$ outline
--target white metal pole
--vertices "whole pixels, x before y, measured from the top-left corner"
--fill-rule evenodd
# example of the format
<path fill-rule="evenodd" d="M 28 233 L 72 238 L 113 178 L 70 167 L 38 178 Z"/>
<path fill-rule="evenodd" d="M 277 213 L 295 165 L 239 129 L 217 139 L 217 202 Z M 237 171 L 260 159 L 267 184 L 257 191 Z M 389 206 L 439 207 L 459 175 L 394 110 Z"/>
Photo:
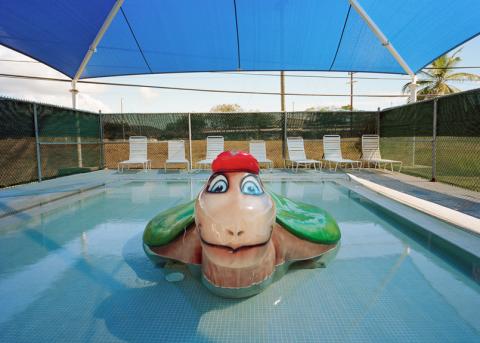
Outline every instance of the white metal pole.
<path fill-rule="evenodd" d="M 381 42 L 381 43 L 391 54 L 404 70 L 408 74 L 413 77 L 415 73 L 411 69 L 406 62 L 383 33 L 358 2 L 357 0 L 349 0 L 350 4 L 356 11 L 365 21 L 369 27 Z"/>
<path fill-rule="evenodd" d="M 72 81 L 72 87 L 71 91 L 72 95 L 72 106 L 75 110 L 77 107 L 77 97 L 78 91 L 76 87 L 76 83 L 80 78 L 84 70 L 96 49 L 100 41 L 110 25 L 113 19 L 119 10 L 124 0 L 117 0 L 110 11 L 106 19 L 102 25 L 94 40 L 90 46 L 79 67 L 76 72 Z M 83 161 L 81 143 L 80 131 L 78 113 L 76 113 L 77 139 L 77 144 L 78 166 L 83 168 Z"/>
<path fill-rule="evenodd" d="M 417 77 L 418 76 L 414 75 L 412 76 L 412 80 L 409 86 L 410 90 L 410 92 L 408 100 L 409 103 L 412 103 L 417 101 Z"/>
<path fill-rule="evenodd" d="M 72 80 L 71 85 L 72 89 L 71 87 L 70 91 L 72 95 L 72 108 L 75 109 L 77 108 L 77 95 L 79 91 L 78 90 L 76 87 L 76 80 Z"/>
<path fill-rule="evenodd" d="M 281 112 L 285 112 L 285 82 L 284 71 L 281 71 L 280 74 L 280 82 L 281 104 Z"/>
<path fill-rule="evenodd" d="M 72 94 L 72 107 L 75 111 L 76 127 L 77 139 L 76 137 L 77 143 L 77 157 L 78 167 L 82 168 L 83 166 L 83 159 L 81 142 L 80 129 L 79 116 L 77 110 L 76 112 L 77 104 L 77 98 L 78 90 L 76 87 L 76 80 L 72 80 L 71 84 L 72 86 L 71 90 L 70 91 Z"/>
<path fill-rule="evenodd" d="M 82 75 L 84 70 L 96 49 L 98 45 L 120 8 L 124 1 L 125 0 L 117 0 L 113 6 L 104 22 L 101 27 L 94 40 L 90 46 L 75 75 L 73 79 L 76 80 L 80 79 L 81 75 Z"/>

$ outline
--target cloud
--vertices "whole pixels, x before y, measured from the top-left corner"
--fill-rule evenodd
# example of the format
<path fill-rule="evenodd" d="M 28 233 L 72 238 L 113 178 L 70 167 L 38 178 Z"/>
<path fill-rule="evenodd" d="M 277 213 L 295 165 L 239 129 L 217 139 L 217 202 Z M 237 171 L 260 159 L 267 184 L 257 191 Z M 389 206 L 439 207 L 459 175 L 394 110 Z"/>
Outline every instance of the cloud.
<path fill-rule="evenodd" d="M 21 99 L 68 107 L 72 107 L 72 102 L 70 90 L 72 85 L 68 82 L 46 81 L 18 79 L 0 77 L 0 85 L 1 95 Z M 0 46 L 0 59 L 23 61 L 29 62 L 22 62 L 0 61 L 0 73 L 19 75 L 37 76 L 63 79 L 67 80 L 69 79 L 59 72 L 28 57 L 7 48 Z M 78 87 L 80 91 L 77 97 L 77 108 L 97 112 L 100 110 L 103 112 L 110 112 L 111 108 L 97 97 L 94 95 L 100 95 L 105 91 L 105 87 L 100 85 L 80 85 Z M 86 91 L 88 94 L 81 92 Z"/>
<path fill-rule="evenodd" d="M 145 99 L 148 100 L 153 100 L 159 97 L 158 90 L 157 92 L 154 90 L 149 88 L 145 88 L 144 87 L 140 88 L 140 96 Z"/>

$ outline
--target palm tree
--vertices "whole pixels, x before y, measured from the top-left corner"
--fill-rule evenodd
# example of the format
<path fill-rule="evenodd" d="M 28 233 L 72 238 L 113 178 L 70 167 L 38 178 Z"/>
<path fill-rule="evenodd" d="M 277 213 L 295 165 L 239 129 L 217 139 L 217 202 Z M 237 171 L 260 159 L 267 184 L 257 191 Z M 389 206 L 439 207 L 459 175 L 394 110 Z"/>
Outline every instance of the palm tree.
<path fill-rule="evenodd" d="M 457 56 L 461 49 L 459 49 L 450 56 L 446 54 L 433 61 L 431 65 L 432 69 L 424 70 L 420 72 L 420 78 L 417 82 L 418 91 L 417 92 L 417 99 L 420 100 L 430 99 L 440 95 L 444 95 L 458 92 L 461 90 L 449 83 L 452 82 L 458 82 L 474 80 L 480 80 L 480 76 L 475 74 L 467 73 L 455 73 L 454 68 L 462 59 L 458 56 Z M 406 93 L 410 91 L 411 81 L 403 86 L 402 92 Z"/>

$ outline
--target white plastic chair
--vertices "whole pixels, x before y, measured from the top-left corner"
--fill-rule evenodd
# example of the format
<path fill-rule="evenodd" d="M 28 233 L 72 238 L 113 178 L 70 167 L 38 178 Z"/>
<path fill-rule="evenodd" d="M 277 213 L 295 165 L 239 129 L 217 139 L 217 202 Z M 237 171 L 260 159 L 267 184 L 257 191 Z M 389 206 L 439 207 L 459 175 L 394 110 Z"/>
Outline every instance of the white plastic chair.
<path fill-rule="evenodd" d="M 169 164 L 186 164 L 188 170 L 190 169 L 190 165 L 189 161 L 185 158 L 185 144 L 184 140 L 170 140 L 167 142 L 168 146 L 168 157 L 164 165 L 165 172 L 166 172 L 168 163 Z"/>
<path fill-rule="evenodd" d="M 200 161 L 196 162 L 197 166 L 203 167 L 207 167 L 210 166 L 213 161 L 218 155 L 224 151 L 224 137 L 222 136 L 208 136 L 207 139 L 207 147 L 206 158 Z"/>
<path fill-rule="evenodd" d="M 334 170 L 336 171 L 338 166 L 344 164 L 346 167 L 349 163 L 353 170 L 354 166 L 360 169 L 362 162 L 357 160 L 345 159 L 342 157 L 341 146 L 341 139 L 339 135 L 323 135 L 323 147 L 324 153 L 323 158 L 328 164 L 331 170 L 331 164 L 335 162 L 335 166 Z"/>
<path fill-rule="evenodd" d="M 249 153 L 258 161 L 259 165 L 264 164 L 266 164 L 267 168 L 273 168 L 273 164 L 272 160 L 268 159 L 266 155 L 266 145 L 265 141 L 261 140 L 251 140 L 249 144 Z"/>
<path fill-rule="evenodd" d="M 117 171 L 123 171 L 126 164 L 128 170 L 129 168 L 128 166 L 132 164 L 141 164 L 143 169 L 145 170 L 151 169 L 151 160 L 147 159 L 148 151 L 147 153 L 148 142 L 147 137 L 143 136 L 130 136 L 129 139 L 129 159 L 124 161 L 119 162 L 117 166 Z"/>
<path fill-rule="evenodd" d="M 393 164 L 400 164 L 398 172 L 400 172 L 404 162 L 395 160 L 383 159 L 381 156 L 380 150 L 379 135 L 362 135 L 362 155 L 361 159 L 363 163 L 367 163 L 368 168 L 372 162 L 375 167 L 381 167 L 381 164 L 384 164 L 384 170 L 389 163 L 391 168 L 392 173 L 394 171 Z"/>
<path fill-rule="evenodd" d="M 316 171 L 316 165 L 318 164 L 320 170 L 322 167 L 322 162 L 317 160 L 311 159 L 307 159 L 304 146 L 304 141 L 302 137 L 287 137 L 288 159 L 284 160 L 284 166 L 287 167 L 286 162 L 290 162 L 291 169 L 295 168 L 295 171 L 298 171 L 298 168 L 301 164 L 305 167 L 309 167 L 313 166 Z"/>

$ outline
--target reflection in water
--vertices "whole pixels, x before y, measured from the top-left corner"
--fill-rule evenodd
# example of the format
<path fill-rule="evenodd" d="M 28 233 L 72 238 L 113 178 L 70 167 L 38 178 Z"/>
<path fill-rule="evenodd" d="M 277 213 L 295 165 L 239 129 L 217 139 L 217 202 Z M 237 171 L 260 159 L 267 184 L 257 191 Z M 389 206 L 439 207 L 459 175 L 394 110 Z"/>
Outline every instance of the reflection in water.
<path fill-rule="evenodd" d="M 87 234 L 84 230 L 81 234 L 81 249 L 83 258 L 87 259 L 88 257 L 88 239 Z"/>
<path fill-rule="evenodd" d="M 406 235 L 400 224 L 359 202 L 348 198 L 347 192 L 330 183 L 272 182 L 267 184 L 270 189 L 320 206 L 328 210 L 338 221 L 342 231 L 342 245 L 336 258 L 326 268 L 292 271 L 259 295 L 243 300 L 222 299 L 212 295 L 186 268 L 178 267 L 185 276 L 184 281 L 173 283 L 164 280 L 167 271 L 153 267 L 142 250 L 141 237 L 145 224 L 161 210 L 190 199 L 203 185 L 202 181 L 187 182 L 137 183 L 108 189 L 104 194 L 36 219 L 15 230 L 0 231 L 0 342 L 103 341 L 151 342 L 156 341 L 238 341 L 250 337 L 263 341 L 319 341 L 358 341 L 479 341 L 480 287 L 454 267 Z"/>

